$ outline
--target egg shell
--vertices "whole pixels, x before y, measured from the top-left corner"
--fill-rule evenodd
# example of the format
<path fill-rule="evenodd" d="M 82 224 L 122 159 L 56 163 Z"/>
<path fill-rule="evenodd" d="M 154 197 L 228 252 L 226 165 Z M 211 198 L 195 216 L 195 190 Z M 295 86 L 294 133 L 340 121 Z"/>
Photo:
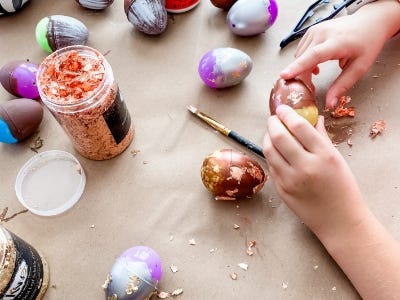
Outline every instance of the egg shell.
<path fill-rule="evenodd" d="M 275 83 L 270 93 L 269 102 L 270 113 L 273 115 L 276 114 L 276 109 L 279 105 L 283 104 L 287 105 L 291 107 L 310 122 L 314 127 L 318 120 L 318 111 L 317 102 L 314 94 L 310 88 L 300 79 L 295 79 L 285 80 L 280 77 Z"/>
<path fill-rule="evenodd" d="M 212 88 L 224 88 L 233 86 L 239 84 L 251 72 L 253 63 L 249 55 L 238 49 L 226 47 L 227 48 L 218 48 L 211 50 L 204 54 L 199 63 L 198 68 L 199 75 L 206 85 Z"/>
<path fill-rule="evenodd" d="M 7 143 L 16 143 L 24 140 L 36 132 L 43 118 L 43 109 L 41 104 L 34 100 L 21 98 L 22 99 L 17 99 L 11 100 L 0 105 L 0 142 Z"/>
<path fill-rule="evenodd" d="M 230 149 L 222 149 L 214 152 L 207 156 L 204 160 L 201 169 L 201 176 L 204 186 L 214 195 L 216 200 L 235 200 L 243 198 L 250 198 L 255 194 L 262 189 L 267 179 L 267 177 L 263 169 L 257 161 L 241 152 Z"/>
<path fill-rule="evenodd" d="M 162 267 L 160 258 L 154 250 L 145 246 L 137 246 L 129 249 L 122 253 L 114 263 L 104 286 L 105 289 L 106 299 L 131 300 L 139 300 L 150 299 L 151 295 L 156 292 L 157 284 L 161 280 L 162 272 Z"/>
<path fill-rule="evenodd" d="M 210 0 L 210 1 L 215 7 L 220 8 L 224 10 L 229 10 L 232 6 L 237 0 Z"/>
<path fill-rule="evenodd" d="M 21 0 L 17 1 L 13 0 L 0 0 L 0 16 L 2 15 L 6 15 L 14 13 L 20 10 L 29 0 Z"/>
<path fill-rule="evenodd" d="M 73 45 L 86 45 L 89 37 L 89 32 L 86 26 L 82 22 L 75 18 L 63 15 L 53 15 L 42 18 L 38 23 L 35 31 L 37 43 L 46 51 L 50 53 L 62 48 Z"/>
<path fill-rule="evenodd" d="M 0 82 L 5 89 L 11 94 L 18 97 L 23 98 L 37 99 L 39 95 L 38 89 L 36 83 L 36 74 L 38 70 L 38 66 L 33 63 L 25 61 L 13 61 L 3 66 L 0 70 Z"/>
<path fill-rule="evenodd" d="M 135 28 L 144 33 L 150 35 L 158 35 L 164 32 L 167 26 L 167 12 L 163 0 L 124 0 L 124 10 L 129 22 L 134 25 Z"/>
<path fill-rule="evenodd" d="M 95 10 L 101 10 L 105 9 L 111 5 L 114 1 L 115 0 L 76 0 L 77 3 L 83 7 L 88 9 Z"/>
<path fill-rule="evenodd" d="M 229 10 L 227 16 L 227 22 L 231 31 L 236 35 L 245 36 L 251 36 L 263 33 L 274 24 L 278 14 L 278 6 L 275 0 L 238 0 Z"/>

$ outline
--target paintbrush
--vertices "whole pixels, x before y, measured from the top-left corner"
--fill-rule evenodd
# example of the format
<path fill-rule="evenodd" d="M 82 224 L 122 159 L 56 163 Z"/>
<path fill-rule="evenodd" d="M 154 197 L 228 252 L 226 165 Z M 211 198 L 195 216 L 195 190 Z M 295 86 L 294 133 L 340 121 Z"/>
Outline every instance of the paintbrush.
<path fill-rule="evenodd" d="M 191 106 L 188 106 L 187 109 L 202 120 L 215 129 L 226 136 L 230 137 L 230 138 L 249 149 L 250 150 L 263 158 L 265 158 L 261 148 L 252 142 L 248 140 L 234 131 L 226 127 L 199 110 L 195 107 Z"/>

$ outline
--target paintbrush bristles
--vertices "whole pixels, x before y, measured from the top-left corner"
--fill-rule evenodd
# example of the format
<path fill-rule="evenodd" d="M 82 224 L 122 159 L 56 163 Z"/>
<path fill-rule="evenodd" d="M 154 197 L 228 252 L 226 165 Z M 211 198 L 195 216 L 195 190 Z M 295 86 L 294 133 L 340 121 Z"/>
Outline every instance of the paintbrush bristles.
<path fill-rule="evenodd" d="M 193 113 L 196 114 L 198 111 L 199 110 L 195 107 L 190 105 L 186 107 L 188 108 L 187 109 Z"/>

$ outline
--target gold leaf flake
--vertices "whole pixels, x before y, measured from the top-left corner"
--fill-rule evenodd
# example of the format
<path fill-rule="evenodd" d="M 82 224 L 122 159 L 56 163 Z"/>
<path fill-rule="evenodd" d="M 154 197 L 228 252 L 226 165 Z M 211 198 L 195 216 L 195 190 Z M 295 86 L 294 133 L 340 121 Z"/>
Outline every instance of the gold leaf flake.
<path fill-rule="evenodd" d="M 102 286 L 103 289 L 107 289 L 112 280 L 112 276 L 109 274 L 107 274 L 107 277 L 104 284 Z"/>
<path fill-rule="evenodd" d="M 117 294 L 113 294 L 112 296 L 109 296 L 108 295 L 107 300 L 118 300 L 118 298 Z"/>
<path fill-rule="evenodd" d="M 288 283 L 282 282 L 282 288 L 286 290 L 288 287 Z"/>
<path fill-rule="evenodd" d="M 178 271 L 178 267 L 176 265 L 172 264 L 171 263 L 170 268 L 173 273 L 176 273 Z"/>
<path fill-rule="evenodd" d="M 235 229 L 239 229 L 241 227 L 239 225 L 235 224 L 233 224 L 233 228 Z"/>
<path fill-rule="evenodd" d="M 177 296 L 183 293 L 183 290 L 184 289 L 180 288 L 175 290 L 170 294 L 173 296 Z"/>
<path fill-rule="evenodd" d="M 168 292 L 159 292 L 158 294 L 157 292 L 157 297 L 161 299 L 165 299 L 170 298 L 171 294 Z"/>
<path fill-rule="evenodd" d="M 140 280 L 140 278 L 134 275 L 132 275 L 129 277 L 129 281 L 126 290 L 126 294 L 130 295 L 131 294 L 135 293 L 139 288 Z"/>
<path fill-rule="evenodd" d="M 248 264 L 244 263 L 238 263 L 238 265 L 241 269 L 246 270 L 248 270 Z"/>
<path fill-rule="evenodd" d="M 229 274 L 231 275 L 230 276 L 232 280 L 237 280 L 237 273 L 233 272 Z"/>
<path fill-rule="evenodd" d="M 190 245 L 196 245 L 196 243 L 195 239 L 190 239 L 189 242 Z"/>
<path fill-rule="evenodd" d="M 370 132 L 370 137 L 373 138 L 375 137 L 386 129 L 386 122 L 383 120 L 377 120 L 371 125 Z"/>

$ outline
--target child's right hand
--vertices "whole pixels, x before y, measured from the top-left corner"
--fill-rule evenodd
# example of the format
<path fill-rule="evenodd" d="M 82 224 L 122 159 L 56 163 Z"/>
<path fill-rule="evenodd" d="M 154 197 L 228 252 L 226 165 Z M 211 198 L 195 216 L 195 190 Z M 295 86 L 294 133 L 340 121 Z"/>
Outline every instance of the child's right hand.
<path fill-rule="evenodd" d="M 337 60 L 342 71 L 330 87 L 326 96 L 326 107 L 330 109 L 334 107 L 341 96 L 345 95 L 348 90 L 366 73 L 375 60 L 387 40 L 399 29 L 400 23 L 400 7 L 397 1 L 385 0 L 368 4 L 361 8 L 354 14 L 322 22 L 310 28 L 299 42 L 295 56 L 295 60 L 281 72 L 280 76 L 285 79 L 289 79 L 307 74 L 309 78 L 312 71 L 315 75 L 319 73 L 318 65 L 329 60 Z"/>

